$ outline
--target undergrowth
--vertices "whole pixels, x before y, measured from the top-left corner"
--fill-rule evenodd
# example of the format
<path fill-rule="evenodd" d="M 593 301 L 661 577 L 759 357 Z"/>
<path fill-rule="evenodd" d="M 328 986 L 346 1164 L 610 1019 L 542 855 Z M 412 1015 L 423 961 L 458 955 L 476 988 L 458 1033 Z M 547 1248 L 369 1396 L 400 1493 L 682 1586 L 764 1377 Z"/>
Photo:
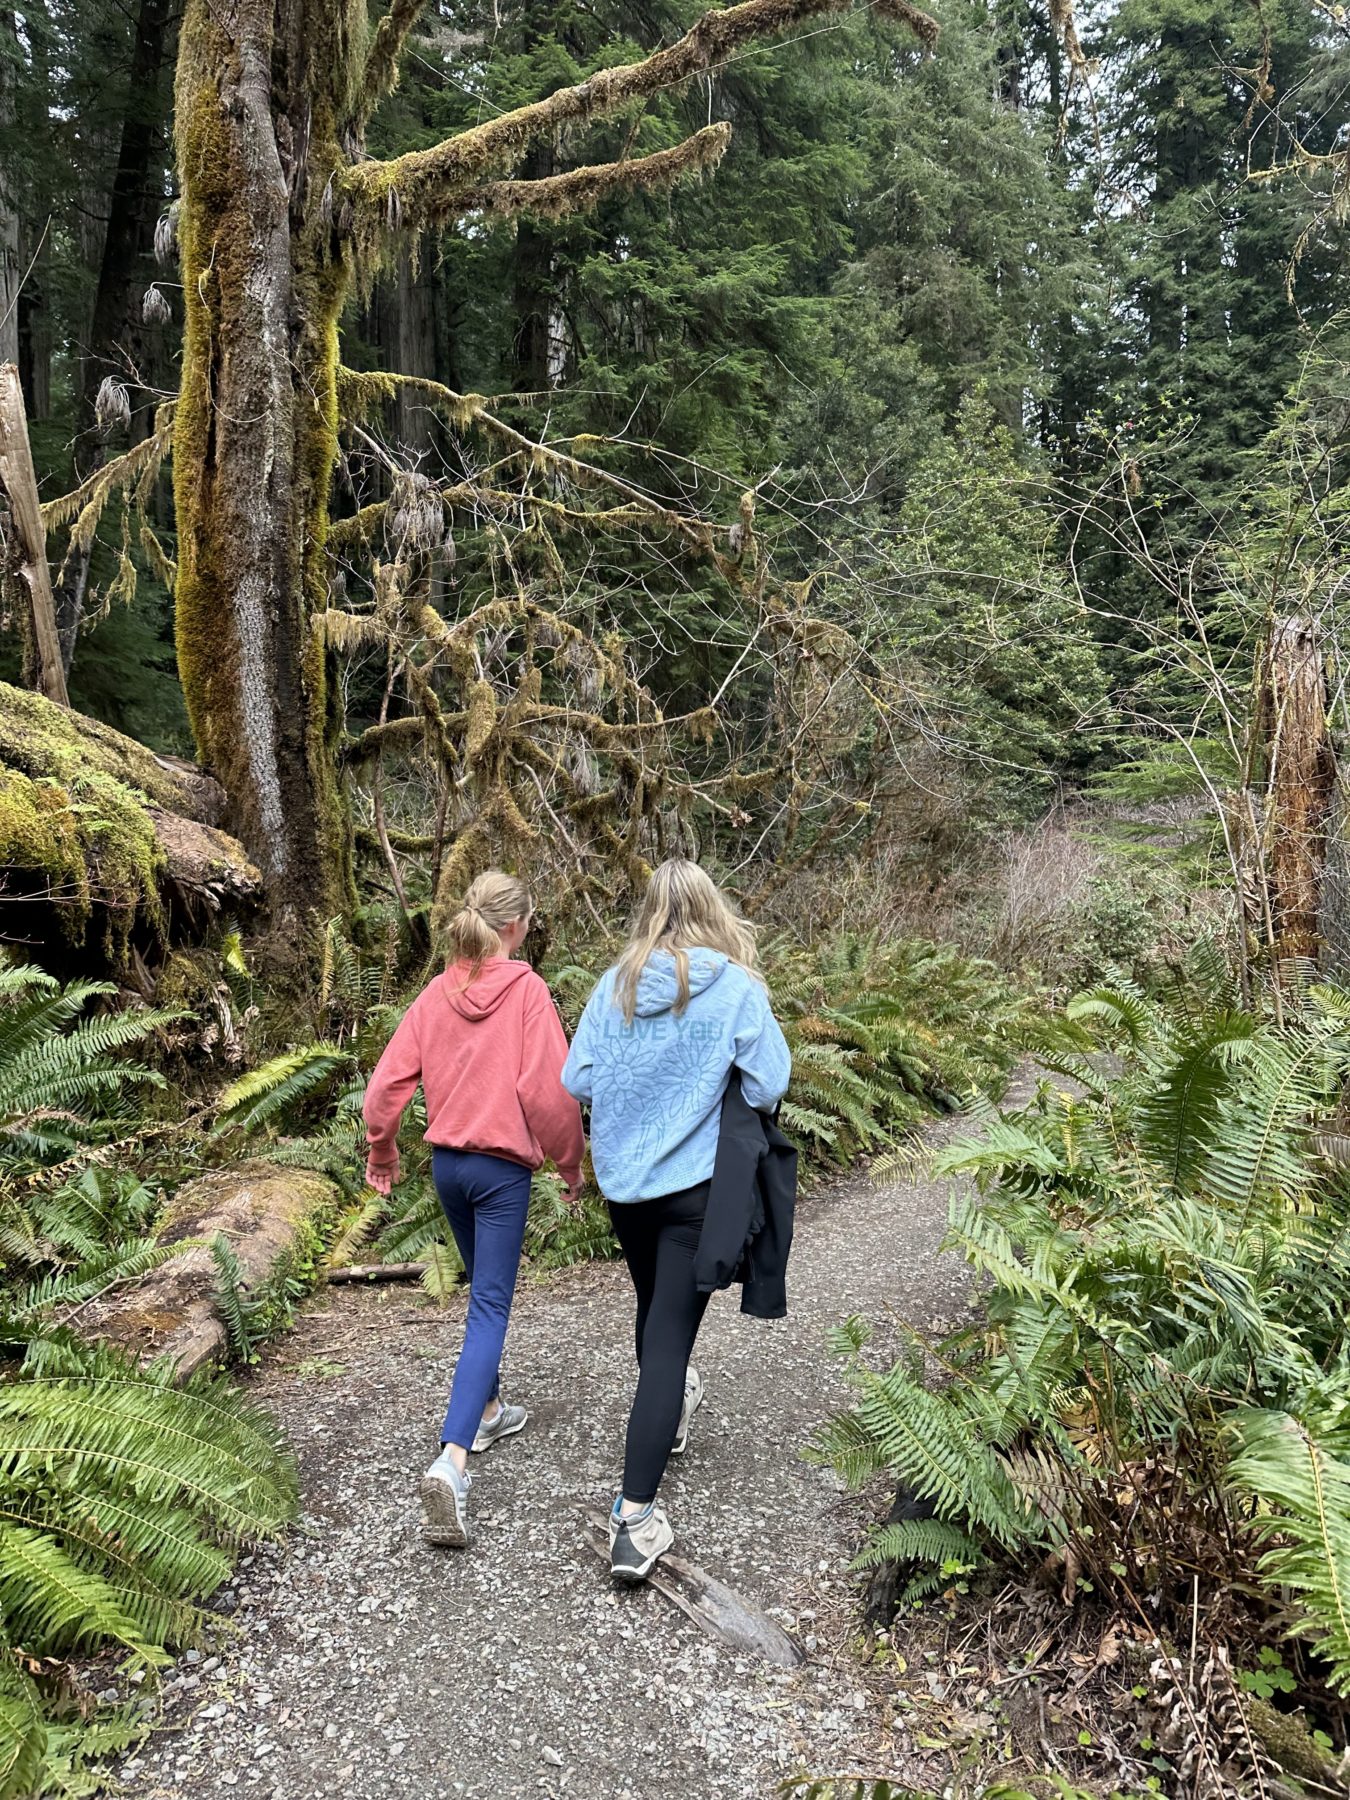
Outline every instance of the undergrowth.
<path fill-rule="evenodd" d="M 201 1604 L 223 1581 L 242 1547 L 278 1533 L 295 1512 L 295 1473 L 274 1424 L 219 1376 L 204 1374 L 179 1387 L 165 1365 L 142 1370 L 127 1355 L 79 1341 L 73 1330 L 87 1301 L 146 1274 L 173 1253 L 154 1240 L 163 1194 L 124 1164 L 125 1134 L 141 1130 L 146 1093 L 163 1084 L 154 1068 L 130 1055 L 179 1015 L 150 1009 L 96 1010 L 112 991 L 99 983 L 60 984 L 32 968 L 0 969 L 0 1800 L 73 1789 L 89 1759 L 111 1754 L 144 1733 L 140 1706 L 96 1710 L 72 1659 L 101 1649 L 114 1653 L 124 1674 L 156 1669 L 174 1649 L 201 1639 L 211 1618 Z"/>
<path fill-rule="evenodd" d="M 1259 1666 L 1263 1647 L 1279 1655 L 1315 1724 L 1344 1736 L 1350 1668 L 1350 1182 L 1331 1133 L 1350 1066 L 1350 991 L 1322 986 L 1285 999 L 1283 1019 L 1238 1008 L 1225 993 L 1158 1000 L 1126 987 L 1082 994 L 1047 1033 L 1041 1055 L 1053 1072 L 1024 1112 L 986 1115 L 981 1132 L 943 1151 L 938 1168 L 969 1183 L 953 1199 L 947 1243 L 978 1275 L 975 1322 L 930 1347 L 915 1333 L 913 1353 L 883 1372 L 868 1365 L 866 1325 L 856 1319 L 835 1334 L 857 1392 L 855 1404 L 819 1434 L 814 1450 L 856 1486 L 885 1471 L 919 1504 L 871 1536 L 859 1564 L 900 1567 L 902 1604 L 914 1604 L 983 1565 L 1055 1584 L 1065 1607 L 1107 1608 L 1131 1632 L 1187 1646 L 1190 1667 Z M 1209 1751 L 1201 1741 L 1190 1759 L 1232 1766 L 1234 1782 L 1260 1782 L 1259 1757 L 1230 1742 Z M 1214 1717 L 1214 1697 L 1194 1696 L 1191 1712 Z"/>

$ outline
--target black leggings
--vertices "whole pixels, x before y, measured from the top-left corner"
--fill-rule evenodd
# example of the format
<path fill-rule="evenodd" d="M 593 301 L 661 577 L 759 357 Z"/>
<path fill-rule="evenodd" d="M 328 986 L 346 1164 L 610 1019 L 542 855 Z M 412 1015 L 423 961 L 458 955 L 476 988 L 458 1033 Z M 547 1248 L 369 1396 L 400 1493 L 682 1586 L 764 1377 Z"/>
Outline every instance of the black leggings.
<path fill-rule="evenodd" d="M 610 1216 L 637 1294 L 636 1351 L 640 1374 L 627 1430 L 623 1492 L 629 1500 L 646 1503 L 655 1497 L 677 1434 L 688 1364 L 709 1296 L 696 1290 L 693 1268 L 709 1192 L 707 1182 L 654 1200 L 610 1205 Z"/>

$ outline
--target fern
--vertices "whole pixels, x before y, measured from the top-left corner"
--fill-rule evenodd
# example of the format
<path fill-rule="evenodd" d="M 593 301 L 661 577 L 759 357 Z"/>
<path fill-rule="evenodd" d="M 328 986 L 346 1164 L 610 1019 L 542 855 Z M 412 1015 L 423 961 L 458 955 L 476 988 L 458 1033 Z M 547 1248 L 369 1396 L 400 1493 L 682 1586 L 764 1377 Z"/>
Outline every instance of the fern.
<path fill-rule="evenodd" d="M 1042 1083 L 1031 1106 L 942 1151 L 937 1168 L 975 1183 L 952 1203 L 946 1243 L 979 1275 L 978 1322 L 935 1347 L 944 1385 L 931 1387 L 912 1362 L 879 1374 L 861 1365 L 856 1323 L 838 1334 L 858 1394 L 853 1406 L 818 1434 L 812 1450 L 854 1485 L 883 1471 L 933 1503 L 937 1518 L 872 1536 L 863 1558 L 903 1560 L 917 1571 L 909 1592 L 937 1591 L 948 1552 L 968 1564 L 982 1556 L 1023 1568 L 1057 1548 L 1111 1601 L 1152 1610 L 1155 1629 L 1185 1631 L 1196 1593 L 1248 1598 L 1248 1631 L 1258 1644 L 1291 1596 L 1298 1608 L 1292 1629 L 1315 1644 L 1323 1681 L 1350 1694 L 1350 1414 L 1350 1180 L 1318 1155 L 1319 1127 L 1335 1113 L 1350 1064 L 1350 993 L 1308 984 L 1281 1021 L 1237 1008 L 1213 986 L 1163 1001 L 1116 985 L 1072 1002 L 1066 1040 L 1095 1069 L 1116 1058 L 1081 1098 Z M 1193 1570 L 1185 1596 L 1165 1571 Z"/>
<path fill-rule="evenodd" d="M 781 1117 L 810 1158 L 846 1163 L 869 1149 L 892 1154 L 896 1140 L 934 1110 L 950 1110 L 962 1096 L 1000 1090 L 1015 1057 L 1019 1034 L 1030 1015 L 1025 1003 L 1015 1000 L 993 967 L 942 948 L 912 940 L 882 945 L 874 940 L 843 934 L 810 950 L 771 944 L 765 958 L 769 986 L 793 1055 L 793 1080 Z"/>
<path fill-rule="evenodd" d="M 456 1290 L 463 1276 L 464 1270 L 463 1262 L 453 1242 L 439 1241 L 429 1245 L 426 1250 L 426 1266 L 420 1278 L 421 1289 L 434 1298 L 443 1300 Z"/>
<path fill-rule="evenodd" d="M 22 1666 L 12 1648 L 0 1648 L 0 1800 L 24 1800 L 36 1790 L 46 1757 L 48 1736 L 40 1688 Z"/>
<path fill-rule="evenodd" d="M 1256 1500 L 1280 1510 L 1257 1518 L 1256 1529 L 1272 1546 L 1261 1559 L 1261 1572 L 1274 1589 L 1287 1588 L 1300 1595 L 1308 1616 L 1295 1629 L 1316 1642 L 1331 1671 L 1330 1684 L 1340 1695 L 1350 1694 L 1350 1435 L 1342 1428 L 1337 1453 L 1307 1425 L 1285 1413 L 1260 1409 L 1241 1409 L 1230 1422 L 1240 1447 L 1229 1468 L 1230 1480 Z"/>
<path fill-rule="evenodd" d="M 0 1385 L 0 1622 L 0 1796 L 26 1796 L 99 1748 L 114 1749 L 140 1728 L 117 1718 L 76 1739 L 48 1722 L 40 1663 L 17 1660 L 58 1657 L 115 1643 L 146 1664 L 164 1661 L 167 1647 L 200 1639 L 209 1618 L 196 1603 L 218 1587 L 240 1547 L 276 1535 L 296 1512 L 296 1473 L 275 1426 L 219 1377 L 205 1374 L 178 1388 L 168 1367 L 143 1370 L 119 1354 L 54 1332 L 35 1343 L 19 1372 Z"/>
<path fill-rule="evenodd" d="M 254 1360 L 255 1338 L 252 1326 L 252 1306 L 246 1291 L 242 1268 L 232 1245 L 223 1233 L 216 1233 L 209 1246 L 216 1272 L 214 1298 L 217 1310 L 225 1327 L 231 1352 L 242 1364 Z"/>
<path fill-rule="evenodd" d="M 326 1090 L 338 1073 L 351 1071 L 352 1057 L 334 1043 L 316 1042 L 282 1054 L 238 1078 L 221 1093 L 217 1102 L 216 1130 L 236 1127 L 246 1132 L 289 1129 L 319 1092 Z"/>
<path fill-rule="evenodd" d="M 79 980 L 64 987 L 38 969 L 26 967 L 5 970 L 0 990 L 0 1151 L 9 1163 L 35 1164 L 68 1154 L 75 1146 L 109 1137 L 114 1126 L 112 1108 L 131 1088 L 163 1085 L 163 1077 L 145 1065 L 126 1059 L 121 1053 L 184 1015 L 174 1010 L 133 1009 L 83 1017 L 91 1001 L 112 997 L 117 989 L 106 983 Z"/>
<path fill-rule="evenodd" d="M 925 1562 L 940 1567 L 947 1562 L 957 1562 L 974 1567 L 985 1559 L 980 1545 L 959 1527 L 938 1519 L 917 1519 L 897 1522 L 875 1529 L 851 1564 L 855 1570 L 865 1570 L 889 1563 Z"/>

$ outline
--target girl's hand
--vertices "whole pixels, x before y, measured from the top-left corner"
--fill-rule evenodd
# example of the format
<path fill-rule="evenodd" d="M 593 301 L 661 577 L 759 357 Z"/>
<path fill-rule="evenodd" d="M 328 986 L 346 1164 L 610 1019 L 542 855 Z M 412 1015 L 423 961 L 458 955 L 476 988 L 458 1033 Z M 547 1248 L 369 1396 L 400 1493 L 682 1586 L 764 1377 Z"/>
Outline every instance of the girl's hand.
<path fill-rule="evenodd" d="M 376 1167 L 373 1159 L 368 1159 L 365 1177 L 367 1184 L 379 1194 L 386 1197 L 390 1196 L 395 1174 L 387 1168 Z"/>
<path fill-rule="evenodd" d="M 568 1208 L 576 1213 L 580 1211 L 586 1191 L 586 1183 L 583 1177 L 572 1187 L 564 1189 L 564 1201 Z"/>

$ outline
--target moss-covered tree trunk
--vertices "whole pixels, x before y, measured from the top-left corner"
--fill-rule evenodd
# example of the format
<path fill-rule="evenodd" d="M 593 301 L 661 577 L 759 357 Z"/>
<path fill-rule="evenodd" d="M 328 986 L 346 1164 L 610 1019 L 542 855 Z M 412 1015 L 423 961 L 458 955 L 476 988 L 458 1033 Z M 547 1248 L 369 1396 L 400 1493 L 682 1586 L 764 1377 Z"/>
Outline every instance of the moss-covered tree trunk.
<path fill-rule="evenodd" d="M 329 750 L 325 658 L 310 621 L 324 606 L 328 492 L 336 455 L 337 316 L 345 294 L 346 268 L 316 199 L 338 162 L 342 103 L 359 71 L 364 5 L 331 6 L 316 0 L 242 0 L 227 10 L 188 0 L 177 74 L 176 126 L 181 184 L 180 235 L 186 310 L 182 381 L 173 456 L 180 556 L 176 596 L 179 664 L 188 710 L 201 755 L 230 794 L 234 826 L 262 866 L 274 909 L 282 925 L 344 908 L 347 878 L 346 833 Z"/>

